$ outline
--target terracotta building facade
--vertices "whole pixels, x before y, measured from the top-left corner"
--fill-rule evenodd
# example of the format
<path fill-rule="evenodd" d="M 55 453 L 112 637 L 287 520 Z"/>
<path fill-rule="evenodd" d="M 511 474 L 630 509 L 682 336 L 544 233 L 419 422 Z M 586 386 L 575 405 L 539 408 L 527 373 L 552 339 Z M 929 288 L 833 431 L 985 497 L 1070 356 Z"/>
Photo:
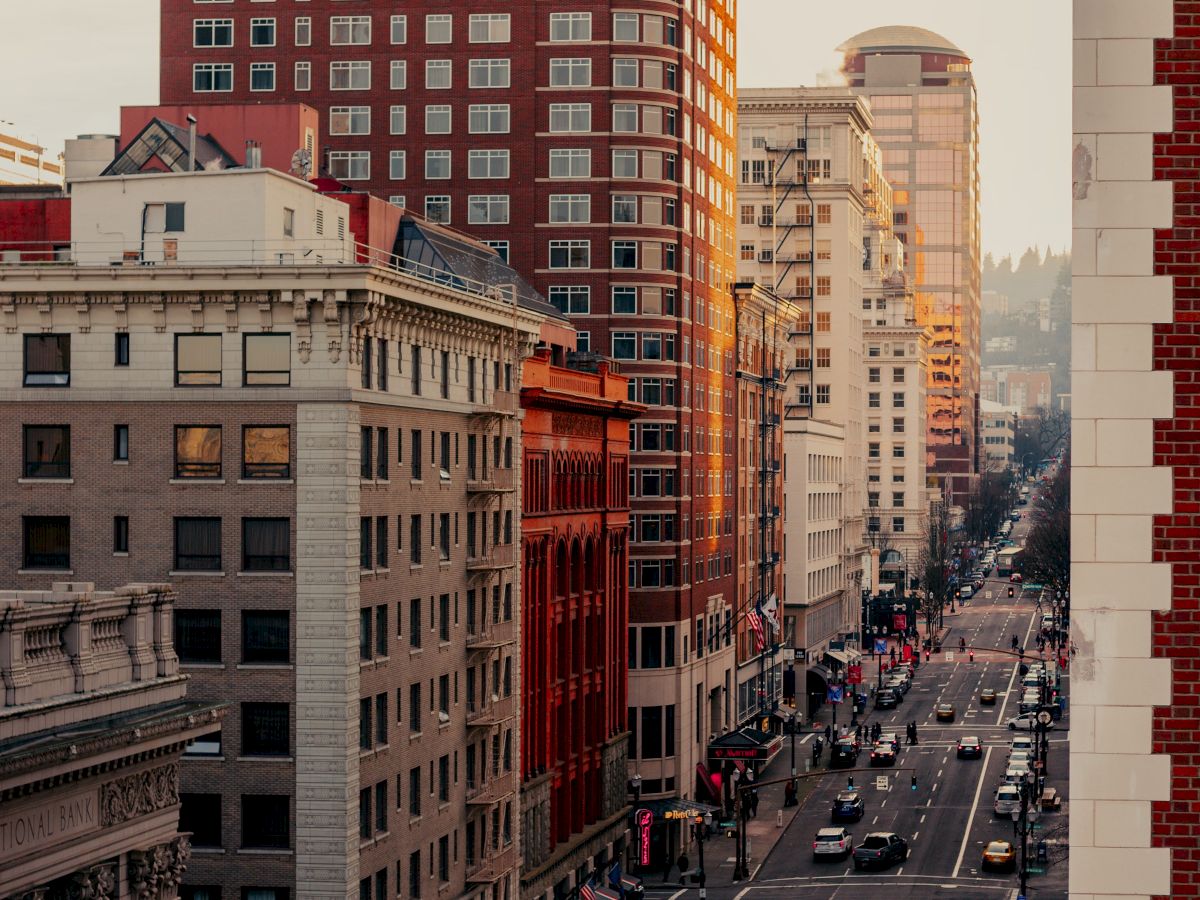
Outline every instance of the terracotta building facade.
<path fill-rule="evenodd" d="M 609 372 L 606 363 L 593 373 L 552 365 L 549 353 L 542 351 L 524 363 L 522 382 L 522 643 L 522 898 L 558 897 L 570 890 L 582 866 L 586 875 L 621 857 L 627 845 L 627 774 L 629 733 L 626 728 L 629 508 L 629 423 L 643 408 L 627 400 L 627 379 Z"/>
<path fill-rule="evenodd" d="M 182 673 L 172 643 L 175 595 L 168 584 L 132 584 L 97 593 L 92 583 L 42 581 L 35 590 L 0 590 L 0 756 L 0 896 L 12 900 L 127 900 L 176 900 L 192 852 L 186 821 L 181 822 L 180 766 L 184 755 L 207 746 L 221 729 L 226 704 L 185 699 L 189 677 Z"/>
<path fill-rule="evenodd" d="M 619 359 L 633 400 L 649 407 L 635 430 L 632 457 L 631 621 L 674 634 L 674 646 L 649 658 L 659 670 L 631 675 L 629 707 L 658 731 L 646 748 L 630 748 L 647 797 L 695 797 L 697 766 L 709 735 L 732 727 L 734 647 L 722 632 L 739 603 L 733 566 L 734 270 L 735 5 L 733 0 L 569 3 L 529 0 L 500 9 L 485 0 L 447 5 L 429 0 L 392 8 L 352 9 L 337 0 L 316 0 L 298 5 L 239 3 L 202 8 L 189 0 L 162 0 L 161 101 L 171 104 L 300 101 L 318 109 L 325 121 L 315 170 L 462 230 L 492 245 L 573 323 L 581 348 Z"/>

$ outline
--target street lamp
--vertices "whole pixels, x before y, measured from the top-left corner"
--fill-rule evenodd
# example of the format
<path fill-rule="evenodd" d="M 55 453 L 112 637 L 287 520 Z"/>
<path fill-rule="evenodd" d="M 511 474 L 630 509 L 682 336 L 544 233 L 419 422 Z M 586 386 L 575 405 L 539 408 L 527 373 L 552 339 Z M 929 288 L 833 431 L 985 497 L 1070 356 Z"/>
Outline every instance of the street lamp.
<path fill-rule="evenodd" d="M 735 834 L 735 865 L 732 880 L 736 882 L 747 876 L 747 868 L 743 854 L 743 840 L 746 823 L 743 814 L 743 806 L 742 793 L 740 786 L 742 775 L 740 770 L 734 769 L 731 776 L 734 792 L 736 829 Z"/>
<path fill-rule="evenodd" d="M 706 900 L 706 874 L 704 852 L 704 846 L 713 821 L 713 816 L 711 812 L 706 812 L 701 816 L 697 816 L 692 828 L 698 844 L 699 864 L 698 879 L 700 900 Z"/>
<path fill-rule="evenodd" d="M 629 781 L 629 785 L 634 797 L 634 803 L 635 805 L 640 802 L 640 797 L 642 782 L 642 776 L 639 774 L 634 774 Z"/>
<path fill-rule="evenodd" d="M 1036 777 L 1032 771 L 1027 771 L 1020 784 L 1020 796 L 1021 800 L 1019 809 L 1012 812 L 1011 816 L 1018 831 L 1021 841 L 1020 886 L 1020 896 L 1027 896 L 1028 862 L 1028 836 L 1030 832 L 1030 825 L 1036 822 L 1040 814 L 1037 803 L 1030 805 L 1031 796 Z"/>

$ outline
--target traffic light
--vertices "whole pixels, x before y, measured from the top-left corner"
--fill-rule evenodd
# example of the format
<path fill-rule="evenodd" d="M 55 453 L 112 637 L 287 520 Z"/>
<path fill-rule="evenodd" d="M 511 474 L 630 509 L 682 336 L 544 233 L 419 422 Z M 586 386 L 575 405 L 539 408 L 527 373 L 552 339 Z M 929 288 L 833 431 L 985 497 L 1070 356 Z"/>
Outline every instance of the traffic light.
<path fill-rule="evenodd" d="M 852 791 L 854 788 L 854 777 L 852 776 L 848 776 L 847 789 Z"/>
<path fill-rule="evenodd" d="M 1014 596 L 1014 588 L 1011 586 L 1009 586 L 1008 591 L 1008 595 L 1010 598 Z"/>
<path fill-rule="evenodd" d="M 917 777 L 914 773 L 911 777 L 911 791 L 917 791 Z"/>

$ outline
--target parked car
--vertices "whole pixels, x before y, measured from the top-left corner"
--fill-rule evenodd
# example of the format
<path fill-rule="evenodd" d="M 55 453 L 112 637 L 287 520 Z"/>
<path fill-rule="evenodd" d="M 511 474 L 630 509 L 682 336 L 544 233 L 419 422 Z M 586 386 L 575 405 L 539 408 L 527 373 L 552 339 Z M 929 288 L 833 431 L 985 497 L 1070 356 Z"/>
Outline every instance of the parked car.
<path fill-rule="evenodd" d="M 885 687 L 876 692 L 874 705 L 876 709 L 895 709 L 899 701 L 897 692 L 890 688 Z"/>
<path fill-rule="evenodd" d="M 869 760 L 870 767 L 887 766 L 894 766 L 896 759 L 896 750 L 889 744 L 884 744 L 880 743 L 871 752 Z"/>
<path fill-rule="evenodd" d="M 955 707 L 949 703 L 939 703 L 936 708 L 936 719 L 940 722 L 953 722 L 955 719 Z"/>
<path fill-rule="evenodd" d="M 1033 738 L 1022 735 L 1018 735 L 1011 740 L 1010 747 L 1010 752 L 1026 751 L 1032 753 L 1034 748 Z"/>
<path fill-rule="evenodd" d="M 1036 713 L 1041 704 L 1040 690 L 1031 692 L 1024 693 L 1018 705 L 1018 712 L 1023 715 L 1029 713 Z"/>
<path fill-rule="evenodd" d="M 982 744 L 979 738 L 974 736 L 965 736 L 960 738 L 958 742 L 956 755 L 958 759 L 977 759 L 983 756 Z"/>
<path fill-rule="evenodd" d="M 1023 584 L 1023 578 L 1022 574 L 1017 572 L 1010 573 L 1009 579 L 1010 583 L 1019 584 Z"/>
<path fill-rule="evenodd" d="M 1010 752 L 1005 768 L 1023 767 L 1028 768 L 1032 766 L 1032 752 L 1024 750 L 1015 750 Z"/>
<path fill-rule="evenodd" d="M 983 688 L 980 694 L 980 705 L 995 705 L 997 694 L 994 688 Z"/>
<path fill-rule="evenodd" d="M 980 867 L 982 871 L 990 870 L 1001 871 L 1014 871 L 1016 867 L 1016 854 L 1012 843 L 1004 840 L 989 841 L 983 852 Z"/>
<path fill-rule="evenodd" d="M 1027 767 L 1018 767 L 1009 766 L 1005 770 L 1002 780 L 1003 784 L 1019 785 L 1024 779 L 1029 770 Z"/>
<path fill-rule="evenodd" d="M 830 768 L 850 768 L 856 765 L 859 750 L 858 746 L 854 740 L 844 738 L 837 741 L 833 746 L 830 764 Z"/>
<path fill-rule="evenodd" d="M 890 689 L 895 693 L 898 703 L 903 702 L 903 698 L 910 688 L 909 684 L 905 679 L 898 677 L 888 677 L 884 683 L 885 689 Z"/>
<path fill-rule="evenodd" d="M 972 584 L 963 584 L 959 589 L 959 595 L 960 599 L 968 599 L 972 597 L 974 590 Z"/>
<path fill-rule="evenodd" d="M 865 803 L 860 793 L 856 791 L 845 791 L 837 794 L 833 802 L 831 815 L 833 822 L 850 821 L 857 821 L 862 819 L 865 812 Z"/>
<path fill-rule="evenodd" d="M 813 862 L 829 859 L 846 859 L 853 851 L 853 837 L 843 826 L 820 828 L 813 841 Z"/>
<path fill-rule="evenodd" d="M 997 788 L 994 797 L 993 807 L 995 816 L 1008 817 L 1015 810 L 1020 808 L 1020 795 L 1019 788 L 1012 784 L 1002 784 Z"/>
<path fill-rule="evenodd" d="M 908 858 L 909 849 L 906 841 L 894 833 L 888 832 L 877 832 L 866 835 L 865 841 L 853 849 L 854 868 L 859 870 L 874 866 L 885 867 L 895 862 L 902 862 Z"/>

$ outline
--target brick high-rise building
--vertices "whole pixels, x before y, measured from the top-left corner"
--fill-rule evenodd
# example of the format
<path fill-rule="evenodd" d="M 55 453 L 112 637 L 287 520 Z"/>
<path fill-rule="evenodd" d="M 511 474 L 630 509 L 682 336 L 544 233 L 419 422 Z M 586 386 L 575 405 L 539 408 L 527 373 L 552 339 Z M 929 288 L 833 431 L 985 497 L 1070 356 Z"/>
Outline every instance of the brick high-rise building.
<path fill-rule="evenodd" d="M 108 176 L 72 183 L 72 246 L 52 262 L 42 254 L 0 266 L 0 305 L 8 326 L 0 338 L 6 543 L 0 555 L 0 580 L 26 590 L 83 574 L 102 587 L 137 581 L 172 582 L 178 593 L 173 643 L 193 699 L 230 704 L 221 736 L 190 748 L 181 769 L 184 819 L 196 836 L 182 891 L 184 900 L 464 897 L 515 900 L 517 886 L 520 704 L 519 428 L 520 359 L 558 315 L 487 248 L 353 193 L 343 203 L 272 169 Z M 353 241 L 365 212 L 390 222 L 392 237 L 373 260 Z"/>
<path fill-rule="evenodd" d="M 734 652 L 731 634 L 736 604 L 732 419 L 734 412 L 733 210 L 734 206 L 734 0 L 637 0 L 631 3 L 530 0 L 502 8 L 482 0 L 454 4 L 424 0 L 384 11 L 345 2 L 195 4 L 190 0 L 163 0 L 161 91 L 165 104 L 297 99 L 322 111 L 317 169 L 490 242 L 577 326 L 580 346 L 620 359 L 633 399 L 649 407 L 636 425 L 630 477 L 635 541 L 630 545 L 631 626 L 638 653 L 630 678 L 628 712 L 639 724 L 630 762 L 646 798 L 695 797 L 696 767 L 709 736 L 732 726 Z M 641 626 L 649 628 L 649 644 L 637 640 Z"/>
<path fill-rule="evenodd" d="M 907 246 L 907 269 L 916 297 L 918 324 L 932 326 L 927 403 L 929 468 L 951 501 L 960 502 L 979 470 L 980 452 L 977 441 L 981 313 L 978 116 L 974 79 L 967 54 L 943 37 L 925 29 L 905 26 L 888 26 L 861 32 L 840 45 L 845 54 L 844 71 L 852 90 L 868 98 L 874 117 L 872 134 L 883 150 L 884 173 L 895 189 L 892 196 L 895 233 Z"/>

